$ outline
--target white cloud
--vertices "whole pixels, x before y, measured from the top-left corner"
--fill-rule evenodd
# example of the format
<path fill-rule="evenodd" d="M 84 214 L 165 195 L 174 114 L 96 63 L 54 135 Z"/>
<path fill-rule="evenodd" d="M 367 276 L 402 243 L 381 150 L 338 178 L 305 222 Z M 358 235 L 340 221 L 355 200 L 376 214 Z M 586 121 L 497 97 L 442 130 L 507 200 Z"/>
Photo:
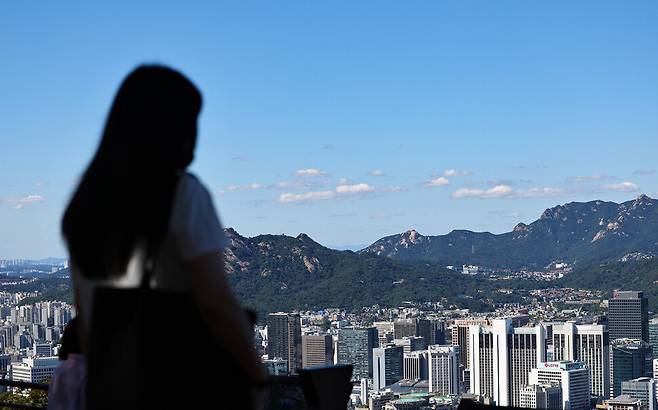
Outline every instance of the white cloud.
<path fill-rule="evenodd" d="M 357 184 L 341 184 L 336 187 L 336 192 L 339 194 L 355 194 L 362 193 L 371 192 L 375 191 L 375 188 L 366 183 L 359 183 Z"/>
<path fill-rule="evenodd" d="M 515 191 L 516 195 L 522 197 L 554 197 L 563 196 L 568 193 L 564 190 L 559 188 L 549 187 L 535 187 L 525 190 Z"/>
<path fill-rule="evenodd" d="M 576 182 L 582 182 L 599 181 L 611 179 L 615 178 L 613 177 L 602 174 L 596 174 L 594 175 L 584 175 L 574 176 L 569 179 Z"/>
<path fill-rule="evenodd" d="M 369 175 L 372 176 L 376 177 L 385 176 L 384 172 L 378 169 L 377 169 L 370 171 Z"/>
<path fill-rule="evenodd" d="M 266 186 L 259 183 L 252 183 L 241 185 L 230 185 L 226 186 L 224 191 L 221 192 L 229 191 L 250 190 L 254 190 L 266 188 Z"/>
<path fill-rule="evenodd" d="M 446 186 L 450 184 L 450 182 L 447 178 L 443 177 L 437 177 L 437 178 L 426 181 L 423 185 L 423 186 L 428 187 L 439 187 Z"/>
<path fill-rule="evenodd" d="M 510 198 L 527 198 L 550 197 L 557 197 L 564 196 L 569 193 L 563 189 L 551 187 L 535 187 L 527 189 L 514 189 L 509 185 L 501 184 L 488 189 L 474 189 L 462 188 L 452 193 L 452 197 L 456 199 L 473 197 L 478 198 L 501 198 L 505 197 Z"/>
<path fill-rule="evenodd" d="M 469 171 L 462 171 L 454 169 L 447 169 L 443 171 L 443 175 L 444 177 L 448 177 L 465 176 L 470 175 Z"/>
<path fill-rule="evenodd" d="M 331 199 L 334 195 L 334 191 L 313 191 L 309 192 L 296 194 L 294 193 L 283 193 L 279 195 L 278 202 L 283 203 L 315 202 L 323 200 Z"/>
<path fill-rule="evenodd" d="M 5 199 L 4 202 L 11 204 L 14 209 L 22 209 L 25 205 L 30 204 L 44 202 L 46 198 L 40 195 L 34 195 L 29 195 L 19 198 L 13 198 Z"/>
<path fill-rule="evenodd" d="M 640 190 L 639 186 L 633 182 L 627 181 L 623 182 L 603 185 L 602 188 L 606 190 L 620 192 L 635 192 Z"/>
<path fill-rule="evenodd" d="M 300 177 L 317 177 L 326 176 L 329 174 L 328 173 L 315 168 L 307 168 L 309 169 L 304 169 L 296 170 L 294 173 L 295 176 Z"/>
<path fill-rule="evenodd" d="M 650 169 L 644 168 L 646 169 L 639 169 L 634 171 L 633 174 L 636 175 L 652 175 L 656 172 L 654 169 Z"/>
<path fill-rule="evenodd" d="M 485 198 L 499 198 L 509 196 L 512 194 L 513 190 L 509 185 L 499 185 L 486 190 L 480 189 L 475 189 L 461 188 L 454 192 L 453 191 L 452 197 L 457 199 L 464 198 L 472 197 Z"/>

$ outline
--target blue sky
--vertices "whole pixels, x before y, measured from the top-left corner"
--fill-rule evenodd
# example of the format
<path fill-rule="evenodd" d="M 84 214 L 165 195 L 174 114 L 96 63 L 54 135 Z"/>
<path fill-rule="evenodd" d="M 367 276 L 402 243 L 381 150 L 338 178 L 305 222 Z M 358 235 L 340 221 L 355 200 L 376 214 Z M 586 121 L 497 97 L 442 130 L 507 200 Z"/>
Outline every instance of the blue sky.
<path fill-rule="evenodd" d="M 545 208 L 564 202 L 598 199 L 624 201 L 643 193 L 657 197 L 658 109 L 658 2 L 566 1 L 472 1 L 197 2 L 184 8 L 180 2 L 90 2 L 8 1 L 0 5 L 0 258 L 64 256 L 58 221 L 77 179 L 94 151 L 111 99 L 123 76 L 140 62 L 161 62 L 184 71 L 205 94 L 197 158 L 192 168 L 211 190 L 224 223 L 245 235 L 304 232 L 322 243 L 334 246 L 369 244 L 380 237 L 414 228 L 424 234 L 442 234 L 456 228 L 497 232 L 509 231 L 516 223 L 533 221 Z"/>

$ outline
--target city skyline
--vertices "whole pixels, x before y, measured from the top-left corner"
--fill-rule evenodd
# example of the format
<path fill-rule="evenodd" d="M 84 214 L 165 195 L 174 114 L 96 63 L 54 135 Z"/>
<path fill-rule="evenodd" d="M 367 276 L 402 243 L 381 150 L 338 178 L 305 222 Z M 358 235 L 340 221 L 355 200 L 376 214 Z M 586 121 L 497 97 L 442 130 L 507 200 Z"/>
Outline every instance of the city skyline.
<path fill-rule="evenodd" d="M 365 246 L 384 236 L 414 229 L 431 236 L 459 229 L 499 233 L 537 218 L 545 208 L 571 201 L 603 200 L 626 201 L 642 193 L 657 197 L 655 154 L 658 150 L 658 86 L 653 80 L 658 64 L 657 28 L 654 23 L 658 7 L 649 1 L 632 4 L 564 3 L 465 6 L 434 2 L 404 7 L 394 4 L 271 5 L 204 4 L 181 12 L 169 5 L 132 4 L 127 15 L 119 2 L 110 5 L 8 4 L 0 5 L 0 35 L 9 40 L 1 46 L 6 58 L 0 70 L 0 138 L 5 154 L 0 161 L 0 258 L 35 258 L 66 255 L 59 233 L 59 218 L 78 177 L 93 154 L 112 96 L 126 73 L 140 63 L 160 62 L 183 70 L 204 92 L 197 157 L 192 169 L 207 184 L 225 224 L 248 236 L 267 233 L 296 235 L 301 232 L 330 247 Z"/>

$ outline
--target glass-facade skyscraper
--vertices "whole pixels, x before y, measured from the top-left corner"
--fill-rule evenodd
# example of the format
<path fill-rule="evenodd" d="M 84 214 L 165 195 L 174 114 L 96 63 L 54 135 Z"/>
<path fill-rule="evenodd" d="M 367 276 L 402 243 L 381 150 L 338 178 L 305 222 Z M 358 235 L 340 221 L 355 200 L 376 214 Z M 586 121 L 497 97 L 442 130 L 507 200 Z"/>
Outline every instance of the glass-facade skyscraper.
<path fill-rule="evenodd" d="M 625 338 L 642 340 L 649 343 L 648 316 L 648 302 L 641 291 L 617 291 L 613 293 L 613 298 L 609 300 L 608 313 L 608 321 L 609 337 L 611 341 L 617 339 Z"/>
<path fill-rule="evenodd" d="M 363 378 L 372 378 L 373 366 L 373 361 L 372 350 L 379 345 L 377 328 L 372 327 L 367 328 L 348 328 L 340 329 L 338 336 L 337 357 L 338 364 L 349 364 L 353 365 L 352 380 L 359 380 Z"/>

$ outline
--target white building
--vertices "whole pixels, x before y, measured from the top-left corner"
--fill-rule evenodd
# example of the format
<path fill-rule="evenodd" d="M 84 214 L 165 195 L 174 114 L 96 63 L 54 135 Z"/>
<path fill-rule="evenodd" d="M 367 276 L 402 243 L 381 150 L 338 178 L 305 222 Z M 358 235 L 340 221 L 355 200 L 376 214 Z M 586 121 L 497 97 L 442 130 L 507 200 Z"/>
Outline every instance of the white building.
<path fill-rule="evenodd" d="M 393 345 L 382 348 L 375 348 L 372 350 L 373 358 L 373 391 L 378 392 L 386 386 L 397 382 L 403 378 L 404 374 L 404 367 L 403 356 L 404 350 L 402 346 L 391 346 Z"/>
<path fill-rule="evenodd" d="M 521 389 L 520 396 L 520 408 L 537 409 L 551 409 L 553 410 L 562 408 L 562 390 L 560 386 L 528 385 Z"/>
<path fill-rule="evenodd" d="M 447 346 L 433 345 L 428 348 L 428 356 L 429 390 L 430 393 L 441 395 L 457 395 L 461 393 L 460 388 L 460 350 L 459 346 Z"/>
<path fill-rule="evenodd" d="M 622 395 L 627 395 L 634 399 L 640 400 L 642 409 L 647 410 L 656 410 L 656 383 L 653 378 L 644 377 L 621 382 L 621 391 Z"/>
<path fill-rule="evenodd" d="M 607 398 L 610 392 L 609 345 L 608 332 L 604 325 L 576 325 L 573 321 L 553 326 L 553 361 L 582 361 L 590 371 L 590 393 L 595 396 Z"/>
<path fill-rule="evenodd" d="M 428 376 L 428 353 L 426 350 L 420 351 L 404 352 L 404 379 L 415 380 L 427 380 Z"/>
<path fill-rule="evenodd" d="M 528 384 L 528 377 L 529 371 L 545 360 L 545 330 L 542 326 L 513 328 L 511 319 L 494 319 L 491 326 L 474 325 L 469 327 L 469 355 L 471 364 L 470 375 L 470 392 L 482 396 L 491 398 L 498 406 L 520 406 L 520 390 Z"/>
<path fill-rule="evenodd" d="M 60 362 L 58 357 L 54 356 L 52 357 L 37 357 L 25 358 L 19 363 L 11 363 L 9 372 L 11 380 L 35 383 L 42 383 L 46 382 L 51 378 L 53 373 L 58 366 Z"/>
<path fill-rule="evenodd" d="M 563 362 L 552 362 L 540 363 L 536 369 L 532 369 L 529 376 L 529 384 L 544 385 L 560 385 L 562 390 L 562 410 L 587 410 L 590 408 L 589 379 L 589 371 L 582 362 Z"/>

